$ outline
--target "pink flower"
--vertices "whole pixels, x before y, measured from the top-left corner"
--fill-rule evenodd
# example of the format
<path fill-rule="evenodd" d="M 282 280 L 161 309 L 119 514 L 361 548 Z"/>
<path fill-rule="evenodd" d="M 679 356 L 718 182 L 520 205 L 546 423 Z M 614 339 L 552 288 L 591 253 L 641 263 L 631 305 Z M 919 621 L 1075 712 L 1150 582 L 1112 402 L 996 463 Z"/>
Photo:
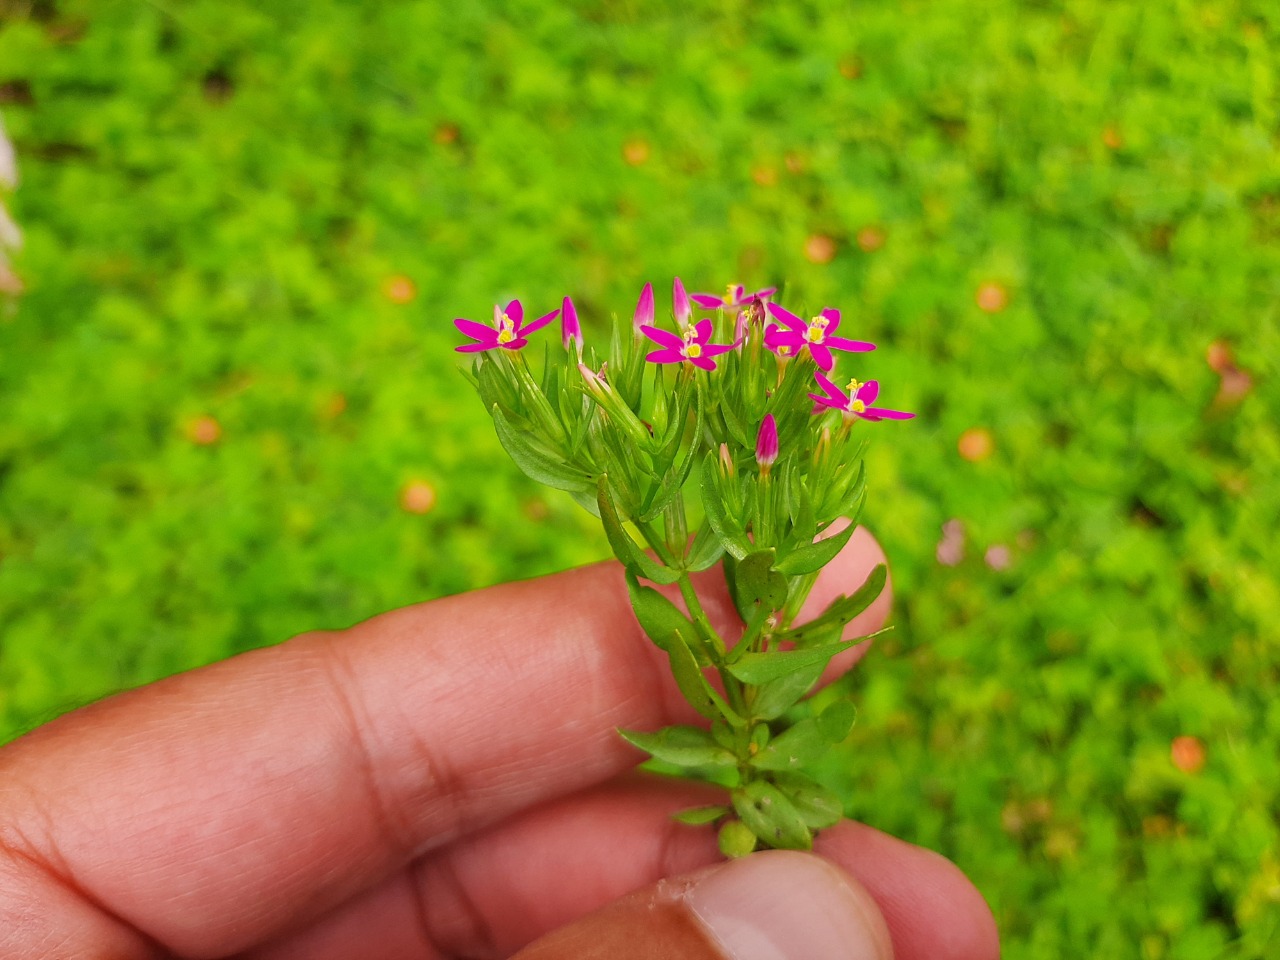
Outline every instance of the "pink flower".
<path fill-rule="evenodd" d="M 728 309 L 736 310 L 751 303 L 765 300 L 776 291 L 776 287 L 762 289 L 750 294 L 746 294 L 744 285 L 739 284 L 729 284 L 725 296 L 696 293 L 691 296 L 692 301 L 707 310 Z"/>
<path fill-rule="evenodd" d="M 767 414 L 764 419 L 759 430 L 755 454 L 758 465 L 762 468 L 762 472 L 766 473 L 776 460 L 779 452 L 779 441 L 776 422 L 772 414 Z"/>
<path fill-rule="evenodd" d="M 765 333 L 765 345 L 781 357 L 796 356 L 806 345 L 817 364 L 823 371 L 830 371 L 834 365 L 831 349 L 853 352 L 862 352 L 874 350 L 875 344 L 833 336 L 840 323 L 840 311 L 828 307 L 808 323 L 773 302 L 766 306 L 771 314 L 786 325 L 788 329 L 784 329 L 776 324 L 770 324 Z"/>
<path fill-rule="evenodd" d="M 841 410 L 848 417 L 856 417 L 873 422 L 887 419 L 902 420 L 914 418 L 915 414 L 883 408 L 869 406 L 878 396 L 879 388 L 878 382 L 873 380 L 862 383 L 852 379 L 848 384 L 847 391 L 843 391 L 821 373 L 815 373 L 815 377 L 826 395 L 807 394 L 815 403 L 814 413 L 819 412 L 821 407 Z"/>
<path fill-rule="evenodd" d="M 517 350 L 528 344 L 527 336 L 548 324 L 561 312 L 557 309 L 533 321 L 527 325 L 523 325 L 523 309 L 519 300 L 512 300 L 504 310 L 495 304 L 493 327 L 465 319 L 454 319 L 457 329 L 475 342 L 455 347 L 456 352 L 481 352 L 500 347 L 511 350 Z"/>
<path fill-rule="evenodd" d="M 731 350 L 733 345 L 713 345 L 708 342 L 713 332 L 713 323 L 709 318 L 704 320 L 686 330 L 682 336 L 645 324 L 640 328 L 646 336 L 664 348 L 646 355 L 646 361 L 658 363 L 679 363 L 687 361 L 704 370 L 715 370 L 716 364 L 710 358 Z"/>

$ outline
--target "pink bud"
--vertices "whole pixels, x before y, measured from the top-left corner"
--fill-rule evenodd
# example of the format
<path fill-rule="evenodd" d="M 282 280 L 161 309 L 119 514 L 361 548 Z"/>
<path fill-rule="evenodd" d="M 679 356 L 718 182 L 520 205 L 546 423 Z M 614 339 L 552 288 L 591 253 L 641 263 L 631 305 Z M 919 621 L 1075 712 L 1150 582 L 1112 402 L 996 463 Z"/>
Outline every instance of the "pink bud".
<path fill-rule="evenodd" d="M 680 279 L 676 277 L 673 284 L 673 305 L 675 318 L 681 328 L 686 327 L 692 315 L 692 307 L 688 296 Z"/>
<path fill-rule="evenodd" d="M 735 472 L 734 464 L 732 456 L 729 451 L 727 443 L 721 443 L 719 450 L 719 459 L 721 471 L 725 476 L 733 476 Z"/>
<path fill-rule="evenodd" d="M 776 421 L 771 413 L 763 419 L 758 436 L 755 455 L 757 462 L 763 470 L 767 471 L 777 459 L 779 448 L 779 442 Z"/>
<path fill-rule="evenodd" d="M 634 316 L 633 324 L 637 332 L 642 325 L 653 325 L 655 316 L 654 295 L 651 283 L 646 283 L 640 296 Z"/>
<path fill-rule="evenodd" d="M 580 355 L 583 339 L 580 325 L 575 308 L 570 298 L 566 296 L 563 301 L 561 316 L 562 322 L 562 339 L 565 350 L 570 349 L 571 342 L 575 343 Z"/>

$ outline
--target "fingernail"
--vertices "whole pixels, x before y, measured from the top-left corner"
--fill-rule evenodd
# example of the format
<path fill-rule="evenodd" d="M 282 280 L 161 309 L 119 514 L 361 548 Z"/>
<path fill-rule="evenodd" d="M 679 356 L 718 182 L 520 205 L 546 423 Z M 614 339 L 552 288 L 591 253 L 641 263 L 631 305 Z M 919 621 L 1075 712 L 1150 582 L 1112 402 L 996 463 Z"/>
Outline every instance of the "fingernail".
<path fill-rule="evenodd" d="M 686 895 L 688 904 L 722 947 L 727 960 L 891 960 L 893 952 L 885 922 L 870 895 L 846 874 L 815 855 L 783 851 L 763 851 L 729 863 L 699 881 Z"/>

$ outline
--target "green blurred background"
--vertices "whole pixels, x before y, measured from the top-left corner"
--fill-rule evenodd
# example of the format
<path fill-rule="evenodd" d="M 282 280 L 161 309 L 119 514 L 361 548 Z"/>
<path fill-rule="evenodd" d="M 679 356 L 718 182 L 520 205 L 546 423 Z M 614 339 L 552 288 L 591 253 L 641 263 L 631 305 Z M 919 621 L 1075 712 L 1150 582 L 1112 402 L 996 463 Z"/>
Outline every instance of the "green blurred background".
<path fill-rule="evenodd" d="M 720 0 L 466 3 L 0 2 L 0 111 L 16 146 L 23 183 L 7 201 L 27 241 L 15 264 L 27 292 L 0 310 L 0 741 L 89 699 L 315 627 L 340 627 L 397 605 L 601 558 L 608 549 L 589 516 L 515 472 L 458 372 L 452 317 L 486 318 L 494 301 L 515 295 L 542 312 L 571 292 L 590 324 L 630 309 L 644 280 L 719 292 L 727 282 L 785 283 L 799 301 L 843 307 L 850 334 L 879 342 L 875 372 L 916 420 L 880 432 L 870 454 L 869 524 L 893 559 L 898 625 L 852 680 L 862 719 L 826 775 L 846 791 L 850 814 L 951 856 L 975 879 L 995 909 L 1009 957 L 1280 957 L 1280 550 L 1280 9 L 1270 0 L 949 0 L 874 2 Z"/>

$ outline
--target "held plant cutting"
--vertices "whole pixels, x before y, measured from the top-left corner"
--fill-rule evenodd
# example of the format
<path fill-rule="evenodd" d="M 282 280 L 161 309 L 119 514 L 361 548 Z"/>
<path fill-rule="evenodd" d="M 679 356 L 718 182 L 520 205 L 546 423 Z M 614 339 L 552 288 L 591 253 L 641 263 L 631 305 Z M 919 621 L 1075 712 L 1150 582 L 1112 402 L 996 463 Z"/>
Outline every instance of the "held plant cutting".
<path fill-rule="evenodd" d="M 880 565 L 852 595 L 839 597 L 812 621 L 794 622 L 822 567 L 838 554 L 854 530 L 864 499 L 862 422 L 909 419 L 912 414 L 877 406 L 879 383 L 834 375 L 837 355 L 872 351 L 874 344 L 838 336 L 841 312 L 828 307 L 807 321 L 774 302 L 775 289 L 688 295 L 678 278 L 673 284 L 673 330 L 656 325 L 653 286 L 645 285 L 631 323 L 615 320 L 607 356 L 586 345 L 573 301 L 528 322 L 519 300 L 494 308 L 493 325 L 458 318 L 454 324 L 472 341 L 456 348 L 477 355 L 468 375 L 489 411 L 501 443 L 528 477 L 567 492 L 599 519 L 625 574 L 635 615 L 647 635 L 667 656 L 681 693 L 710 726 L 674 725 L 656 732 L 622 731 L 622 737 L 686 777 L 726 787 L 728 803 L 682 811 L 676 818 L 691 824 L 721 822 L 720 845 L 725 855 L 740 856 L 758 847 L 809 849 L 814 831 L 834 824 L 843 813 L 839 798 L 803 772 L 831 745 L 847 737 L 856 713 L 849 699 L 839 699 L 817 713 L 804 700 L 832 658 L 866 638 L 843 640 L 843 629 L 879 595 L 887 575 Z M 719 563 L 744 626 L 739 636 L 724 636 L 711 626 L 690 577 Z M 561 346 L 544 345 L 545 359 L 537 375 L 526 360 L 530 337 L 560 317 Z"/>

